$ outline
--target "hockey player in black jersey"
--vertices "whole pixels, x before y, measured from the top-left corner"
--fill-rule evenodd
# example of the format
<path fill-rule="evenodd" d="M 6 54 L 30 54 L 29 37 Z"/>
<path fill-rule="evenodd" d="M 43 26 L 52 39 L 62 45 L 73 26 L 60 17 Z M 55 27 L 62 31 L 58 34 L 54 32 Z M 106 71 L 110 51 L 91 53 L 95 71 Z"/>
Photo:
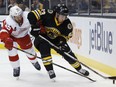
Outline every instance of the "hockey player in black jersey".
<path fill-rule="evenodd" d="M 55 73 L 53 69 L 52 60 L 51 51 L 50 51 L 52 47 L 57 53 L 58 53 L 63 56 L 66 61 L 80 73 L 85 76 L 88 76 L 89 74 L 89 72 L 87 70 L 83 69 L 82 68 L 81 64 L 77 61 L 74 60 L 68 56 L 63 53 L 66 52 L 68 53 L 76 59 L 78 59 L 77 58 L 72 51 L 67 43 L 67 42 L 72 36 L 73 27 L 71 23 L 71 22 L 67 16 L 68 14 L 68 8 L 63 4 L 59 4 L 53 9 L 55 10 L 44 10 L 46 9 L 40 10 L 35 10 L 31 11 L 28 15 L 28 19 L 32 27 L 31 33 L 34 37 L 35 36 L 34 44 L 35 46 L 40 52 L 42 59 L 44 65 L 50 77 L 50 79 L 52 79 L 56 77 Z M 46 41 L 39 37 L 39 33 L 41 35 L 51 42 L 62 49 L 59 50 L 53 47 Z"/>

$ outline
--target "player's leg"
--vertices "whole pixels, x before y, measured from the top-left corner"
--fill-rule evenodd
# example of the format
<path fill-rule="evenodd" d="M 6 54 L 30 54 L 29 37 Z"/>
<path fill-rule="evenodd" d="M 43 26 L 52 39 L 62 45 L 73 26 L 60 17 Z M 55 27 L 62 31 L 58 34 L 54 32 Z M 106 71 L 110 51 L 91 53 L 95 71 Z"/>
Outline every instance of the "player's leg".
<path fill-rule="evenodd" d="M 12 50 L 8 50 L 9 60 L 11 64 L 11 65 L 13 68 L 13 76 L 15 77 L 19 77 L 20 75 L 20 62 L 19 57 L 17 53 L 17 50 L 13 48 Z M 16 43 L 12 44 L 16 47 Z"/>
<path fill-rule="evenodd" d="M 35 51 L 33 47 L 30 48 L 23 51 L 25 51 L 29 53 L 36 55 L 34 56 L 27 54 L 26 54 L 28 58 L 34 67 L 38 70 L 42 69 L 41 68 L 39 63 L 38 62 L 36 57 L 37 55 L 35 52 Z"/>
<path fill-rule="evenodd" d="M 35 39 L 34 43 L 35 47 L 39 50 L 37 51 L 41 51 L 40 52 L 42 59 L 44 65 L 49 75 L 50 79 L 52 79 L 56 77 L 55 73 L 53 69 L 52 58 L 50 52 L 50 45 L 45 41 L 38 37 L 38 38 Z"/>
<path fill-rule="evenodd" d="M 58 53 L 62 55 L 67 62 L 79 72 L 84 75 L 87 76 L 89 75 L 89 72 L 87 70 L 83 69 L 82 68 L 81 64 L 77 61 L 76 61 L 65 54 L 63 53 L 66 52 L 70 55 L 74 57 L 76 60 L 77 58 L 74 54 L 66 42 L 63 46 L 62 44 L 61 51 L 56 49 L 55 49 Z"/>
<path fill-rule="evenodd" d="M 26 37 L 16 39 L 17 42 L 21 48 L 22 49 L 26 51 L 35 55 L 36 56 L 34 56 L 27 54 L 26 54 L 28 58 L 34 67 L 38 70 L 42 69 L 41 68 L 37 60 L 36 55 L 36 54 L 32 45 L 32 42 L 29 35 L 24 36 Z"/>

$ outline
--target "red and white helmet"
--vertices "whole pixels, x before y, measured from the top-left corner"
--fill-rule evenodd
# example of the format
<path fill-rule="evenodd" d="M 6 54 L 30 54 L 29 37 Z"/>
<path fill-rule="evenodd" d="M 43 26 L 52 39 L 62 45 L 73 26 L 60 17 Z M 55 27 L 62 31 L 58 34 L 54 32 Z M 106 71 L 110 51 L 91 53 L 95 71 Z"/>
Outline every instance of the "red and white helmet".
<path fill-rule="evenodd" d="M 22 9 L 17 6 L 14 6 L 10 8 L 10 14 L 12 17 L 22 15 L 23 12 Z"/>

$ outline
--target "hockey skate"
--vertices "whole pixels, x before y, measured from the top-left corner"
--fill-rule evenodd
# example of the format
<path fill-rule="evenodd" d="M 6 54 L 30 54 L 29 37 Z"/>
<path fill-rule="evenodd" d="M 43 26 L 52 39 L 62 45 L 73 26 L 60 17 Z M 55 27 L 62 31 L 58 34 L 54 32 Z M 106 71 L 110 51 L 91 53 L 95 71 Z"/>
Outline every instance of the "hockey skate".
<path fill-rule="evenodd" d="M 18 68 L 14 68 L 13 71 L 13 76 L 17 78 L 15 79 L 18 80 L 20 75 L 20 67 L 16 67 Z"/>
<path fill-rule="evenodd" d="M 57 81 L 55 79 L 56 76 L 54 70 L 49 70 L 48 73 L 50 78 L 53 82 Z"/>
<path fill-rule="evenodd" d="M 90 73 L 86 70 L 81 68 L 82 69 L 78 70 L 78 72 L 85 76 L 88 76 L 89 74 Z"/>
<path fill-rule="evenodd" d="M 33 66 L 38 70 L 42 69 L 41 68 L 39 63 L 37 61 L 36 63 L 32 63 Z"/>

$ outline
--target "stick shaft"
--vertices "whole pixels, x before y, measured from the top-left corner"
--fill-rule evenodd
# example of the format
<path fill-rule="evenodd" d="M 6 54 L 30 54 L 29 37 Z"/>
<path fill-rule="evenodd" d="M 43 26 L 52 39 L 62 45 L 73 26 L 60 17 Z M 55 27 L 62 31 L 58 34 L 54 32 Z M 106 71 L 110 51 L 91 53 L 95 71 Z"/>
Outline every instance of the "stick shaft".
<path fill-rule="evenodd" d="M 63 53 L 68 56 L 72 59 L 79 62 L 84 66 L 95 73 L 101 77 L 105 79 L 113 79 L 114 78 L 115 80 L 116 76 L 112 77 L 106 77 L 94 70 L 88 66 L 81 62 L 76 59 L 72 56 L 66 52 Z M 45 38 L 43 36 L 39 35 L 39 37 L 46 41 L 52 46 L 61 51 L 58 46 L 55 45 Z"/>
<path fill-rule="evenodd" d="M 88 79 L 93 82 L 97 82 L 96 81 L 88 77 L 82 75 L 72 70 L 62 66 L 55 63 L 51 63 L 54 65 L 61 68 L 71 72 L 75 74 L 79 75 Z M 18 50 L 28 54 L 34 56 L 36 56 L 32 54 L 21 49 L 16 47 L 12 47 Z M 37 56 L 38 59 L 42 59 L 42 58 Z"/>

